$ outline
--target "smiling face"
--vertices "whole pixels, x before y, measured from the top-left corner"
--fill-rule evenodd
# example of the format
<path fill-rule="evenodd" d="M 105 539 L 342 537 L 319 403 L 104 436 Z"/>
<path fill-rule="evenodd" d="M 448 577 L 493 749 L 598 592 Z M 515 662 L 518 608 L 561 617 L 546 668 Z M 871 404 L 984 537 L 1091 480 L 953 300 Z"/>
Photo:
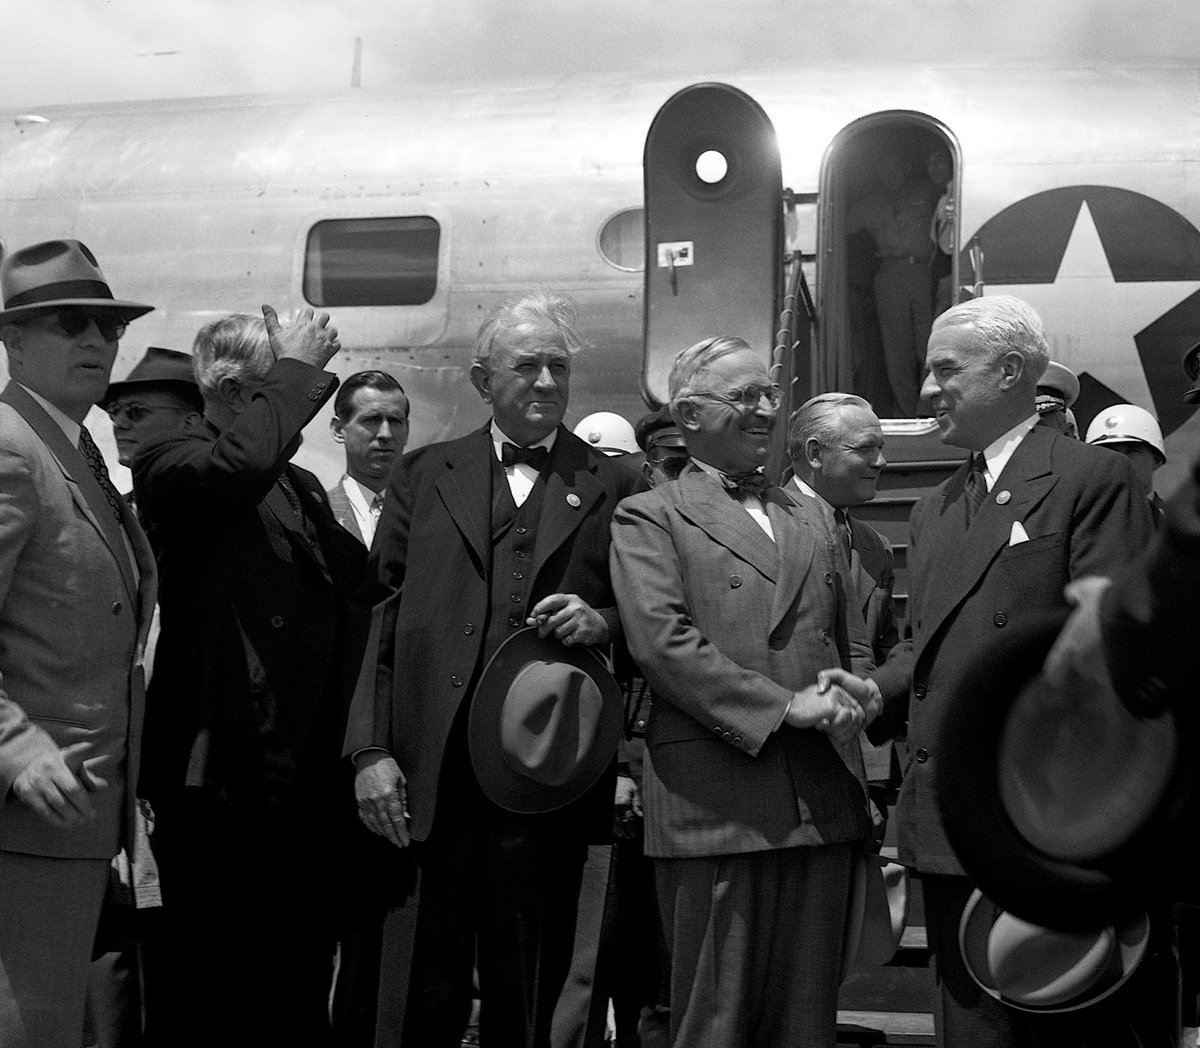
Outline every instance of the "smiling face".
<path fill-rule="evenodd" d="M 94 320 L 89 320 L 86 328 L 77 335 L 68 337 L 54 315 L 46 315 L 6 326 L 3 331 L 12 377 L 44 398 L 76 422 L 82 422 L 89 408 L 105 395 L 118 347 L 117 340 L 106 341 Z"/>
<path fill-rule="evenodd" d="M 814 439 L 808 443 L 811 456 L 812 486 L 831 506 L 842 508 L 863 505 L 875 497 L 878 478 L 886 462 L 883 452 L 884 438 L 880 421 L 871 409 L 853 404 L 839 406 L 832 418 L 836 431 L 829 443 L 823 446 Z"/>
<path fill-rule="evenodd" d="M 571 359 L 560 331 L 551 321 L 541 320 L 523 323 L 499 333 L 486 363 L 473 365 L 471 372 L 472 381 L 484 401 L 491 404 L 497 425 L 508 437 L 524 446 L 538 442 L 550 434 L 561 422 L 568 403 Z"/>
<path fill-rule="evenodd" d="M 1022 374 L 1023 362 L 1019 354 L 1012 352 L 990 359 L 973 324 L 946 324 L 935 328 L 929 340 L 926 361 L 927 374 L 921 390 L 922 397 L 929 399 L 944 443 L 974 451 L 981 451 L 1034 410 L 1032 394 L 1026 399 L 1013 395 Z"/>
<path fill-rule="evenodd" d="M 707 368 L 692 395 L 681 400 L 678 409 L 689 452 L 694 457 L 727 474 L 736 474 L 753 470 L 765 464 L 769 449 L 770 438 L 777 419 L 777 410 L 764 395 L 752 408 L 701 394 L 708 393 L 731 396 L 748 387 L 770 389 L 771 383 L 765 363 L 749 348 L 735 351 L 720 357 Z"/>

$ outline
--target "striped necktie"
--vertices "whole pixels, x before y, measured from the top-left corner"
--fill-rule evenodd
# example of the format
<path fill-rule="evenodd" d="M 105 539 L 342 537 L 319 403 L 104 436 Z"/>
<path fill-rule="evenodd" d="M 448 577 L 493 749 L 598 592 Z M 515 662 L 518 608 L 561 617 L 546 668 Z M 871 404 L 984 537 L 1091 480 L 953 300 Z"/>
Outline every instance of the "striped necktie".
<path fill-rule="evenodd" d="M 967 521 L 969 527 L 985 500 L 988 492 L 985 475 L 986 461 L 982 453 L 977 453 L 972 456 L 971 467 L 964 484 Z"/>

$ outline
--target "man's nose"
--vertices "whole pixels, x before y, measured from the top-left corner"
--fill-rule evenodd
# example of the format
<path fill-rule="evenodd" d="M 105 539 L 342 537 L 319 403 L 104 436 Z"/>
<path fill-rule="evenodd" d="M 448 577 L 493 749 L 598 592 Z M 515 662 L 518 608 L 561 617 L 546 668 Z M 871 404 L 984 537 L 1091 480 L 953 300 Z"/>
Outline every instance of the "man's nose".
<path fill-rule="evenodd" d="M 940 388 L 934 377 L 932 372 L 928 372 L 925 377 L 921 387 L 920 396 L 923 399 L 931 398 L 939 392 Z"/>
<path fill-rule="evenodd" d="M 548 365 L 540 370 L 534 384 L 543 388 L 553 388 L 556 384 L 555 379 Z"/>

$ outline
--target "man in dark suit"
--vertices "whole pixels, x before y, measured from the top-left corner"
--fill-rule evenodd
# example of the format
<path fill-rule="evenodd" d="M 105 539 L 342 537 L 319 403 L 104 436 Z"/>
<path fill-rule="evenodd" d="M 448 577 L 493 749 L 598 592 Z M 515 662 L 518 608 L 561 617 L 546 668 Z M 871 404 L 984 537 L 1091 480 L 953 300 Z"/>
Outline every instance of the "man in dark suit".
<path fill-rule="evenodd" d="M 327 491 L 329 503 L 338 522 L 367 547 L 371 545 L 382 508 L 384 495 L 393 464 L 403 454 L 409 431 L 409 404 L 403 389 L 393 376 L 383 371 L 372 370 L 354 373 L 342 383 L 336 396 L 330 427 L 335 441 L 344 445 L 346 469 L 338 484 Z"/>
<path fill-rule="evenodd" d="M 780 396 L 759 356 L 739 338 L 715 338 L 694 345 L 677 356 L 669 378 L 671 409 L 686 439 L 692 463 L 676 480 L 624 501 L 613 518 L 613 579 L 630 652 L 654 691 L 655 704 L 648 728 L 644 791 L 646 853 L 654 857 L 662 914 L 672 954 L 671 1042 L 681 1048 L 833 1046 L 836 1038 L 836 1003 L 854 859 L 869 829 L 858 734 L 865 712 L 851 696 L 819 678 L 826 666 L 872 667 L 860 616 L 845 614 L 844 559 L 813 513 L 761 474 Z M 845 674 L 846 687 L 863 695 L 862 682 Z"/>
<path fill-rule="evenodd" d="M 937 319 L 929 343 L 922 396 L 930 398 L 944 443 L 972 451 L 971 460 L 913 508 L 909 551 L 911 650 L 881 666 L 874 676 L 886 705 L 871 734 L 876 741 L 906 725 L 910 758 L 898 805 L 900 859 L 922 876 L 927 926 L 936 979 L 934 1013 L 939 1045 L 969 1048 L 1024 1044 L 1128 1043 L 1110 1019 L 1103 1039 L 1087 1041 L 1078 1020 L 1031 1016 L 1006 1008 L 983 992 L 968 975 L 958 947 L 959 920 L 973 888 L 946 839 L 934 790 L 938 758 L 934 738 L 950 701 L 947 684 L 1002 630 L 1032 612 L 1066 606 L 1065 585 L 1082 575 L 1109 574 L 1145 544 L 1151 532 L 1150 513 L 1126 463 L 1037 424 L 1036 388 L 1049 356 L 1039 317 L 1023 302 L 1009 296 L 990 296 L 955 306 Z"/>
<path fill-rule="evenodd" d="M 7 1048 L 79 1048 L 83 1034 L 85 987 L 111 860 L 123 844 L 131 852 L 144 699 L 143 657 L 157 582 L 153 558 L 138 521 L 116 492 L 83 418 L 104 392 L 125 324 L 153 307 L 114 299 L 91 251 L 77 240 L 58 240 L 15 251 L 0 266 L 0 338 L 5 343 L 11 380 L 0 396 L 0 1044 Z"/>
<path fill-rule="evenodd" d="M 134 462 L 135 495 L 160 563 L 162 628 L 148 700 L 146 763 L 141 785 L 156 811 L 155 847 L 171 941 L 176 945 L 174 1045 L 328 1044 L 328 1002 L 336 934 L 334 904 L 342 888 L 343 832 L 352 827 L 353 811 L 340 800 L 349 783 L 339 759 L 344 700 L 356 667 L 343 664 L 350 590 L 358 580 L 364 555 L 361 545 L 335 522 L 317 477 L 288 464 L 305 425 L 334 391 L 337 379 L 321 368 L 338 349 L 337 334 L 325 315 L 305 310 L 285 328 L 267 306 L 263 317 L 227 316 L 200 330 L 193 347 L 196 377 L 204 397 L 206 426 L 198 433 L 170 435 L 140 448 Z"/>
<path fill-rule="evenodd" d="M 406 971 L 385 971 L 381 994 L 404 1003 L 404 1046 L 457 1046 L 468 1016 L 472 964 L 478 948 L 482 1042 L 546 1048 L 552 1013 L 570 963 L 580 876 L 589 838 L 606 841 L 611 829 L 614 777 L 606 775 L 582 797 L 561 810 L 537 815 L 513 815 L 482 794 L 469 759 L 465 729 L 475 683 L 489 657 L 507 637 L 531 623 L 566 646 L 587 645 L 604 652 L 620 630 L 608 573 L 609 523 L 615 505 L 638 484 L 636 474 L 589 447 L 562 426 L 574 354 L 582 345 L 571 300 L 548 293 L 531 293 L 503 306 L 479 329 L 471 380 L 494 415 L 486 426 L 463 438 L 413 451 L 393 473 L 368 568 L 379 595 L 349 725 L 345 750 L 356 757 L 356 793 L 363 823 L 402 849 L 411 846 L 420 875 Z"/>
<path fill-rule="evenodd" d="M 890 542 L 868 524 L 850 517 L 849 510 L 873 500 L 879 476 L 885 465 L 883 428 L 868 402 L 852 394 L 828 393 L 811 399 L 794 412 L 789 424 L 788 447 L 793 475 L 786 488 L 813 502 L 813 509 L 848 556 L 850 588 L 862 613 L 875 664 L 882 665 L 900 640 L 892 602 L 895 556 Z M 864 734 L 860 737 L 869 790 L 876 809 L 877 835 L 880 839 L 887 812 L 887 788 L 893 777 L 893 742 L 874 747 Z"/>

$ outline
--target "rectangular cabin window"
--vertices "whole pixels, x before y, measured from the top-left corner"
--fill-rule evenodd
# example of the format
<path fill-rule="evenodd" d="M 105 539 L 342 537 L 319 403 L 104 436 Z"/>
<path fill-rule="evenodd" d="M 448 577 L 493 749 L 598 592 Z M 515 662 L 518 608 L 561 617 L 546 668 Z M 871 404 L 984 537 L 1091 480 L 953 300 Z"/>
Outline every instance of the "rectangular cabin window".
<path fill-rule="evenodd" d="M 303 294 L 308 303 L 320 307 L 420 305 L 431 300 L 436 291 L 440 228 L 436 219 L 426 216 L 327 220 L 316 223 L 309 232 L 305 255 Z"/>

